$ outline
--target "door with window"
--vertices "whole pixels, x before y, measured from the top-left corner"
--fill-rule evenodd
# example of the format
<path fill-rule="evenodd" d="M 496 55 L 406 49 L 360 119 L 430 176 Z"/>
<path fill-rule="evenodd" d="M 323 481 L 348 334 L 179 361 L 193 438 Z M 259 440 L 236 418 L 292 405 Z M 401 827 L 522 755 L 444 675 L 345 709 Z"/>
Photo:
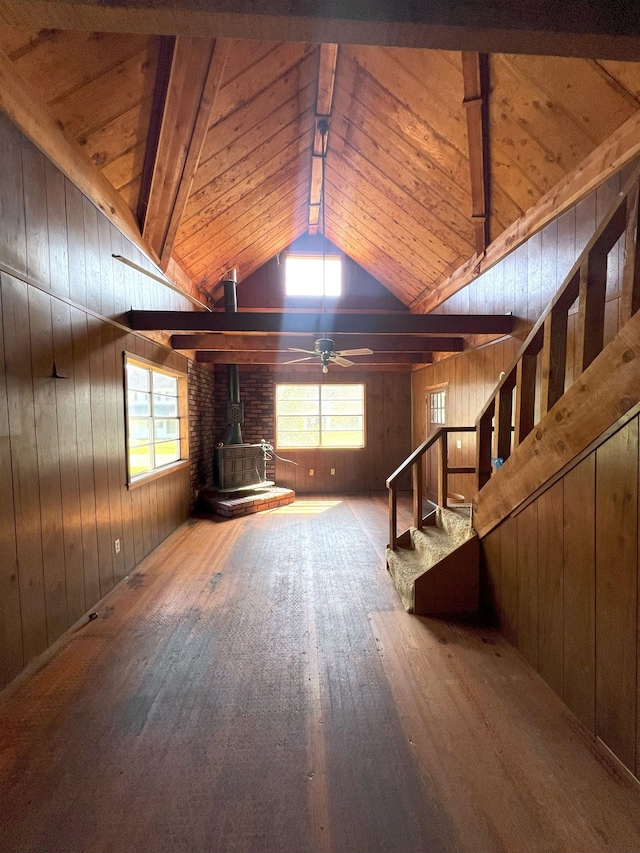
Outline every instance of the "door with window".
<path fill-rule="evenodd" d="M 447 425 L 447 383 L 426 389 L 426 438 L 430 437 L 439 428 Z M 424 492 L 428 499 L 437 504 L 438 473 L 437 464 L 437 446 L 435 446 L 427 453 L 426 466 L 426 482 Z"/>

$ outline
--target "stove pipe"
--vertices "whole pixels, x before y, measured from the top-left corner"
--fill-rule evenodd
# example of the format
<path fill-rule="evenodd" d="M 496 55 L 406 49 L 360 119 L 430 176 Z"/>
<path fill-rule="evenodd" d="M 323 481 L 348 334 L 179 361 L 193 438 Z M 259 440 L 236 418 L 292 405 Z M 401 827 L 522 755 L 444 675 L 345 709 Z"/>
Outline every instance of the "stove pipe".
<path fill-rule="evenodd" d="M 243 406 L 240 400 L 239 373 L 239 368 L 237 364 L 228 364 L 227 369 L 227 431 L 223 444 L 242 444 L 243 440 L 241 432 L 241 425 L 244 421 Z M 236 292 L 237 272 L 235 268 L 227 273 L 223 281 L 225 313 L 237 313 L 237 296 Z"/>

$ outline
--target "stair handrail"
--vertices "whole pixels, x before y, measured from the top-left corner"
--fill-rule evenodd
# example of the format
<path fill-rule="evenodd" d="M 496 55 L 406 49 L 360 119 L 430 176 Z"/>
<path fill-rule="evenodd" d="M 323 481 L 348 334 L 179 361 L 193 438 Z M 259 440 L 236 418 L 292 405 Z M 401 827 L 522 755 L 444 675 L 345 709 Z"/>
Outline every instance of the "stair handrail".
<path fill-rule="evenodd" d="M 398 544 L 397 525 L 397 484 L 400 477 L 410 469 L 412 470 L 412 495 L 414 528 L 422 527 L 423 472 L 422 460 L 425 453 L 437 443 L 438 447 L 438 505 L 446 506 L 448 490 L 448 474 L 472 474 L 476 472 L 475 467 L 448 467 L 448 434 L 459 432 L 476 432 L 476 426 L 453 427 L 441 426 L 420 444 L 386 480 L 386 485 L 389 492 L 389 547 L 394 551 Z"/>
<path fill-rule="evenodd" d="M 603 349 L 604 309 L 606 298 L 606 263 L 608 254 L 624 232 L 626 238 L 621 300 L 621 324 L 625 323 L 640 307 L 640 241 L 638 211 L 639 189 L 639 171 L 637 167 L 608 213 L 572 267 L 561 286 L 529 333 L 511 365 L 491 394 L 476 421 L 476 459 L 477 489 L 478 493 L 492 476 L 492 458 L 507 459 L 511 453 L 515 449 L 534 428 L 537 363 L 538 356 L 542 351 L 540 409 L 540 420 L 565 393 L 567 330 L 569 309 L 579 299 L 578 357 L 574 383 Z M 515 387 L 515 414 L 512 408 Z"/>

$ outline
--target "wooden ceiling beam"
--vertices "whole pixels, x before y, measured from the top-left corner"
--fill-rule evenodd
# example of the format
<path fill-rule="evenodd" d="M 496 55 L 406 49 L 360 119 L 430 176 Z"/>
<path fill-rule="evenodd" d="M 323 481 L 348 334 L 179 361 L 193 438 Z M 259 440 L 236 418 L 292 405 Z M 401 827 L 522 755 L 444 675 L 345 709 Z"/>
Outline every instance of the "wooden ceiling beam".
<path fill-rule="evenodd" d="M 213 333 L 197 333 L 189 335 L 171 335 L 171 346 L 177 350 L 192 350 L 224 352 L 251 351 L 273 352 L 286 350 L 290 347 L 312 349 L 314 341 L 311 336 L 292 336 L 245 334 Z M 412 352 L 418 350 L 422 352 L 462 352 L 465 347 L 464 338 L 447 336 L 418 336 L 404 337 L 397 335 L 373 335 L 367 337 L 366 345 L 376 352 Z M 334 339 L 338 350 L 358 348 L 363 345 L 362 337 L 355 335 L 339 335 Z"/>
<path fill-rule="evenodd" d="M 127 314 L 131 329 L 140 330 L 234 332 L 285 334 L 381 334 L 414 335 L 444 334 L 449 335 L 472 334 L 511 334 L 517 319 L 511 315 L 434 315 L 412 314 L 345 314 L 317 313 L 313 314 L 240 312 L 236 313 L 164 311 L 148 311 L 132 310 Z"/>
<path fill-rule="evenodd" d="M 317 234 L 320 224 L 320 209 L 322 201 L 322 169 L 328 146 L 329 120 L 332 108 L 338 49 L 338 44 L 320 44 L 318 79 L 314 135 L 312 153 L 312 163 L 309 205 L 308 233 L 312 235 Z"/>
<path fill-rule="evenodd" d="M 196 356 L 196 361 L 201 363 L 218 364 L 277 364 L 282 365 L 295 362 L 309 367 L 320 366 L 320 360 L 310 356 L 307 362 L 297 361 L 297 358 L 304 359 L 304 353 L 286 352 L 274 352 L 246 351 L 225 352 L 197 351 Z M 375 352 L 371 355 L 366 355 L 347 357 L 354 362 L 354 365 L 391 364 L 430 364 L 434 360 L 431 352 L 381 353 Z"/>
<path fill-rule="evenodd" d="M 479 256 L 485 251 L 490 241 L 490 175 L 488 109 L 489 88 L 487 55 L 474 51 L 462 51 L 462 64 L 464 87 L 464 97 L 463 104 L 466 109 L 467 131 L 472 203 L 472 219 L 474 227 L 476 251 Z"/>
<path fill-rule="evenodd" d="M 177 37 L 174 44 L 161 125 L 157 141 L 150 136 L 145 171 L 153 174 L 148 182 L 148 198 L 141 198 L 140 209 L 144 215 L 142 225 L 144 238 L 153 249 L 164 270 L 168 266 L 176 237 L 188 200 L 229 51 L 230 41 L 223 39 L 213 40 Z"/>
<path fill-rule="evenodd" d="M 640 21 L 635 3 L 611 4 L 610 0 L 573 0 L 569 15 L 566 4 L 529 0 L 496 0 L 488 6 L 485 0 L 469 0 L 463 5 L 446 0 L 434 0 L 428 3 L 399 3 L 387 0 L 381 4 L 357 4 L 350 0 L 335 0 L 328 8 L 321 4 L 314 14 L 306 0 L 236 0 L 231 12 L 229 4 L 218 0 L 187 4 L 179 0 L 0 0 L 0 25 L 127 33 L 138 32 L 264 40 L 389 45 L 450 50 L 475 50 L 491 53 L 516 53 L 640 60 Z"/>
<path fill-rule="evenodd" d="M 418 313 L 428 313 L 483 273 L 490 269 L 552 221 L 593 191 L 640 154 L 640 110 L 613 133 L 563 179 L 489 245 L 483 257 L 474 256 L 442 282 L 430 285 L 410 303 L 411 311 Z"/>

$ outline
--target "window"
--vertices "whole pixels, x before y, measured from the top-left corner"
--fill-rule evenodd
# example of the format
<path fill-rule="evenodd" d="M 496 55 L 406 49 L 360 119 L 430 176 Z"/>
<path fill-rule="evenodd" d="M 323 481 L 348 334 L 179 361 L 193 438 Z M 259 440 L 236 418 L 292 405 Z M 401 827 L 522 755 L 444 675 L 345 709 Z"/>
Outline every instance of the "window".
<path fill-rule="evenodd" d="M 300 384 L 278 384 L 276 388 L 276 442 L 279 448 L 356 448 L 364 446 L 364 384 Z"/>
<path fill-rule="evenodd" d="M 125 355 L 125 382 L 126 392 L 128 483 L 160 471 L 188 457 L 184 414 L 186 391 L 186 376 L 172 372 L 129 357 Z"/>
<path fill-rule="evenodd" d="M 445 425 L 446 423 L 446 389 L 439 390 L 430 392 L 429 398 L 430 410 L 430 424 Z"/>
<path fill-rule="evenodd" d="M 319 255 L 287 255 L 285 259 L 285 292 L 287 296 L 323 297 L 323 258 Z M 342 258 L 328 255 L 325 259 L 324 280 L 324 296 L 336 298 L 342 295 Z"/>

